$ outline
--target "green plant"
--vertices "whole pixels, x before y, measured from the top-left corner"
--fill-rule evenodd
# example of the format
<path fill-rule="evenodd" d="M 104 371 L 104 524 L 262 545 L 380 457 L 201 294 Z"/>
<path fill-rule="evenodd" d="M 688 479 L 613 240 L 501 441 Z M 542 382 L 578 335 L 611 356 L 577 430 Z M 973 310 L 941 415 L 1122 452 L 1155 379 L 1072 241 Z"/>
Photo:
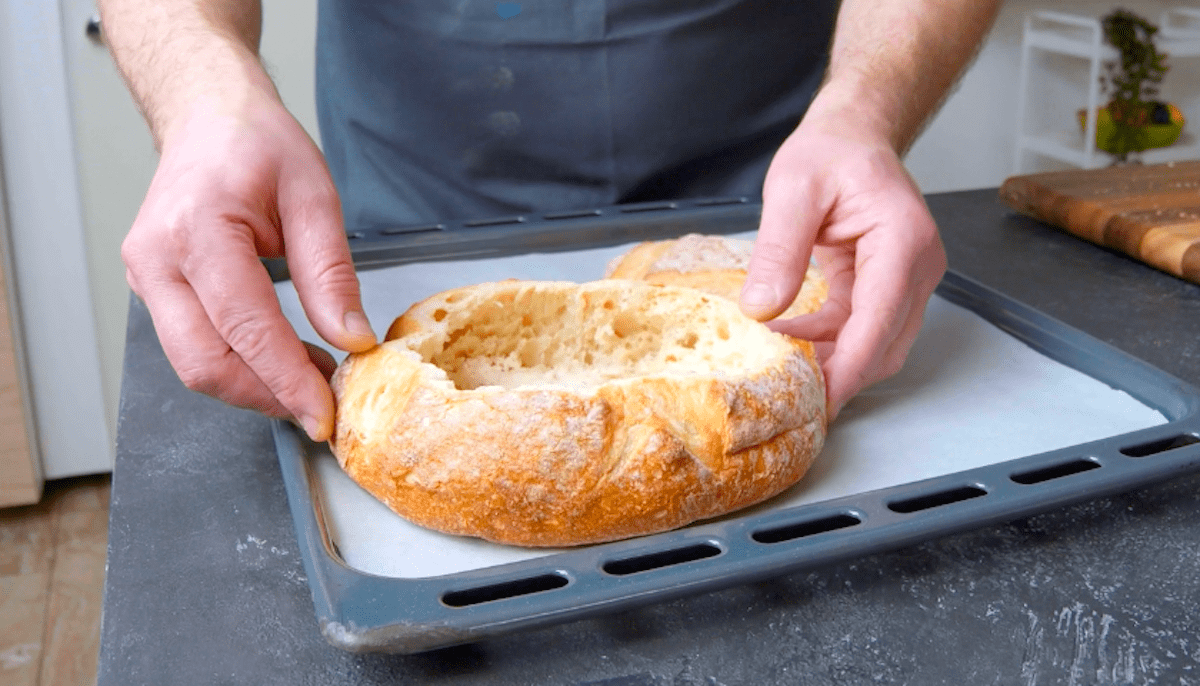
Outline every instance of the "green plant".
<path fill-rule="evenodd" d="M 1155 40 L 1159 28 L 1136 14 L 1124 9 L 1117 9 L 1101 19 L 1105 39 L 1120 52 L 1119 62 L 1109 62 L 1105 65 L 1107 74 L 1101 77 L 1101 83 L 1110 100 L 1107 106 L 1115 128 L 1109 151 L 1121 162 L 1127 161 L 1130 153 L 1143 151 L 1151 147 L 1146 126 L 1159 122 L 1164 105 L 1152 99 L 1158 92 L 1157 86 L 1168 71 L 1167 54 L 1159 52 Z"/>

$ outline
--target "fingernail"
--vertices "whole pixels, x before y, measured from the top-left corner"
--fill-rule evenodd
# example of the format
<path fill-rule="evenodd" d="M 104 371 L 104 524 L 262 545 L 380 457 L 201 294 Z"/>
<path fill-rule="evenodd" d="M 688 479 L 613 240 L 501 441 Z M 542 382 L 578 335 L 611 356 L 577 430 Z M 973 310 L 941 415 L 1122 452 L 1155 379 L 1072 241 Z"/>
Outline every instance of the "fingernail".
<path fill-rule="evenodd" d="M 344 325 L 347 331 L 353 334 L 360 336 L 368 337 L 375 339 L 376 335 L 364 313 L 356 310 L 352 310 L 347 312 L 344 317 Z"/>
<path fill-rule="evenodd" d="M 320 429 L 320 423 L 314 417 L 306 415 L 299 416 L 299 421 L 306 434 L 313 440 L 317 440 L 317 436 Z"/>
<path fill-rule="evenodd" d="M 754 309 L 769 309 L 775 306 L 777 298 L 774 290 L 767 284 L 760 282 L 755 282 L 746 285 L 742 292 L 740 299 L 741 303 L 747 307 Z"/>

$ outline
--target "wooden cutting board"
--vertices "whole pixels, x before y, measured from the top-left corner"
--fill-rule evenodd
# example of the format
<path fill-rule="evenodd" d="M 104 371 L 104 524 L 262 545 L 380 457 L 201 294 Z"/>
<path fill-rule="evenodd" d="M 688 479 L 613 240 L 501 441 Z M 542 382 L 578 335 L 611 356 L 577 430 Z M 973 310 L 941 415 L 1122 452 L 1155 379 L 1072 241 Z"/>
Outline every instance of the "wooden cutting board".
<path fill-rule="evenodd" d="M 1095 243 L 1120 251 L 1164 271 L 1200 285 L 1200 160 L 1157 165 L 1112 167 L 1101 169 L 1042 173 L 1011 177 L 1001 186 L 1000 197 L 1015 209 Z"/>

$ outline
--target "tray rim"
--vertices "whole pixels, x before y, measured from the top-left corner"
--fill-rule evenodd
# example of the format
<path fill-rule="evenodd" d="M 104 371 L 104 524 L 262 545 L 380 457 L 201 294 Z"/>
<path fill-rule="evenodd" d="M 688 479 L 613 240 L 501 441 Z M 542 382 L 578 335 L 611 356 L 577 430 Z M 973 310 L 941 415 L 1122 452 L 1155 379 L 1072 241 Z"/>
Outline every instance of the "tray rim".
<path fill-rule="evenodd" d="M 320 490 L 313 479 L 308 440 L 288 422 L 273 419 L 272 429 L 302 559 L 322 634 L 331 645 L 350 652 L 413 653 L 475 641 L 494 635 L 575 620 L 827 565 L 1138 488 L 1200 470 L 1200 389 L 1098 339 L 951 270 L 938 287 L 938 295 L 969 310 L 1046 355 L 1125 392 L 1167 416 L 1167 423 L 1094 441 L 849 496 L 703 524 L 661 534 L 556 553 L 524 561 L 435 577 L 401 578 L 379 576 L 350 567 L 341 560 L 321 514 Z M 617 576 L 604 570 L 605 564 L 647 555 L 716 550 L 707 557 Z M 727 224 L 757 218 L 757 206 L 743 200 L 734 207 L 672 204 L 669 210 L 689 210 L 693 215 Z M 501 584 L 547 584 L 543 590 L 451 607 L 442 601 L 446 594 L 482 592 Z M 756 542 L 753 534 L 839 518 L 858 520 L 854 524 L 773 543 Z M 900 502 L 953 492 L 976 492 L 983 494 L 906 513 L 890 509 Z M 1020 484 L 1013 477 L 1040 469 L 1087 462 L 1081 471 L 1031 484 Z M 1127 456 L 1122 450 L 1183 436 L 1195 442 L 1146 457 Z M 598 224 L 624 218 L 612 212 L 585 216 Z M 466 254 L 457 248 L 441 258 L 460 258 Z M 598 247 L 594 243 L 576 244 L 562 249 Z M 635 240 L 623 232 L 613 243 Z M 720 234 L 748 230 L 740 226 Z M 684 221 L 685 233 L 695 224 Z M 548 236 L 543 225 L 534 231 Z M 676 224 L 665 231 L 680 233 Z"/>

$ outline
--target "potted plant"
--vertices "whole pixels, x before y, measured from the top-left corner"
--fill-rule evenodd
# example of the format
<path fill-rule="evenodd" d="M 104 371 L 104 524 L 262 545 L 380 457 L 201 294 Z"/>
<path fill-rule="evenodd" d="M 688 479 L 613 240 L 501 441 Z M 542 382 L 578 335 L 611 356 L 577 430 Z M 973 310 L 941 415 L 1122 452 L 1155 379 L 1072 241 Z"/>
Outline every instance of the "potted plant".
<path fill-rule="evenodd" d="M 1106 74 L 1101 76 L 1101 86 L 1110 99 L 1097 113 L 1096 147 L 1113 155 L 1118 162 L 1128 162 L 1130 154 L 1170 145 L 1178 139 L 1185 122 L 1183 115 L 1175 105 L 1157 100 L 1158 86 L 1168 70 L 1167 55 L 1159 51 L 1155 39 L 1159 28 L 1133 12 L 1119 8 L 1101 19 L 1105 39 L 1119 51 L 1119 60 L 1105 63 Z M 1080 112 L 1081 125 L 1085 123 L 1085 113 Z"/>

